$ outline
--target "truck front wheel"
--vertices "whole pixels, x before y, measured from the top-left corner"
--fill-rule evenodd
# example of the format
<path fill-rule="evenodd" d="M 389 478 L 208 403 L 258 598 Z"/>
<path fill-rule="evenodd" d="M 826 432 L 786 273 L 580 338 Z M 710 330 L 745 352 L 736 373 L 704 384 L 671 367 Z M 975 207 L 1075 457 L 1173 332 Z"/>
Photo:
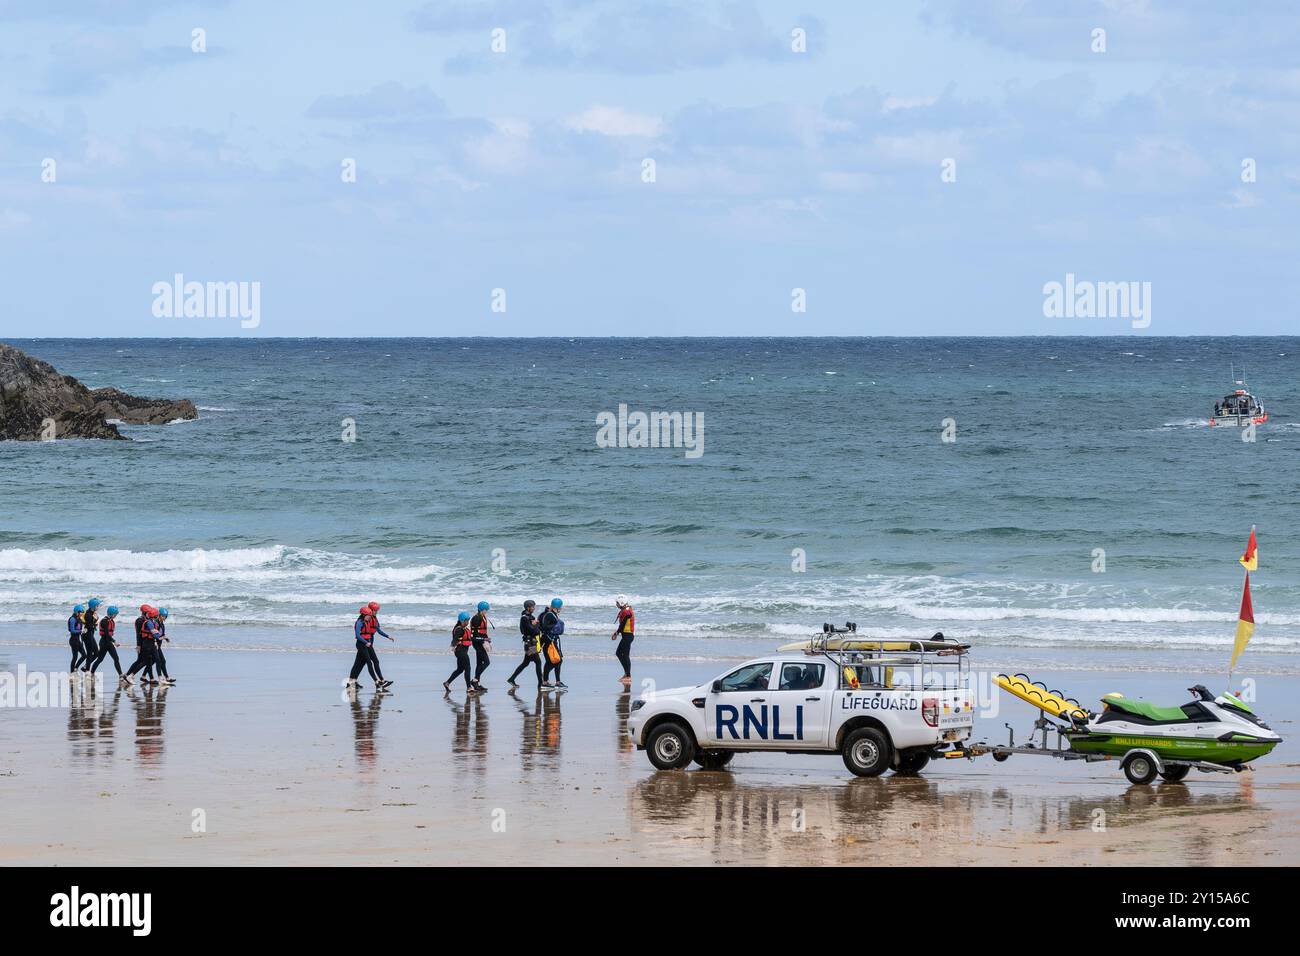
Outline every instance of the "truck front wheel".
<path fill-rule="evenodd" d="M 695 762 L 704 770 L 720 770 L 727 766 L 731 761 L 734 755 L 732 751 L 716 750 L 700 751 L 694 758 Z"/>
<path fill-rule="evenodd" d="M 652 764 L 659 770 L 681 769 L 690 763 L 695 755 L 695 746 L 689 731 L 681 724 L 674 722 L 667 722 L 657 726 L 650 732 L 646 744 L 647 754 Z"/>
<path fill-rule="evenodd" d="M 864 727 L 850 732 L 844 738 L 841 750 L 845 765 L 855 775 L 867 777 L 880 776 L 890 765 L 891 749 L 889 741 L 885 734 L 873 727 Z"/>

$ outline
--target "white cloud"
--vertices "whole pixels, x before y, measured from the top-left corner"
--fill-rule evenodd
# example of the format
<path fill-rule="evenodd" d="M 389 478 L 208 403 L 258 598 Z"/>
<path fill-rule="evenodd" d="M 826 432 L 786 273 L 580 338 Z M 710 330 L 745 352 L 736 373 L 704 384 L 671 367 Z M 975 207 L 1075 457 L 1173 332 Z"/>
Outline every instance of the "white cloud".
<path fill-rule="evenodd" d="M 662 118 L 656 116 L 635 113 L 616 107 L 596 105 L 581 113 L 568 119 L 565 124 L 570 129 L 585 132 L 594 132 L 605 136 L 618 137 L 632 136 L 652 138 L 658 136 L 663 128 Z"/>

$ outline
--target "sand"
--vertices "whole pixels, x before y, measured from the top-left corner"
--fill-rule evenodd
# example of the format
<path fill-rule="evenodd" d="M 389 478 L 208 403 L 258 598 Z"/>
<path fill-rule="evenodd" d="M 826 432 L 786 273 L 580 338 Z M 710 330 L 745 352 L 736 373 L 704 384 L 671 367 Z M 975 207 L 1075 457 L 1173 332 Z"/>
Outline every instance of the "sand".
<path fill-rule="evenodd" d="M 117 689 L 111 671 L 103 691 L 78 694 L 69 706 L 0 709 L 0 802 L 5 832 L 0 863 L 45 865 L 450 864 L 808 864 L 871 865 L 1027 864 L 1082 865 L 1292 864 L 1300 860 L 1300 769 L 1289 741 L 1245 775 L 1192 775 L 1186 785 L 1129 786 L 1114 763 L 1081 764 L 1034 757 L 932 763 L 921 777 L 853 778 L 835 756 L 740 755 L 727 771 L 656 772 L 622 735 L 631 696 L 620 691 L 615 663 L 566 663 L 567 692 L 538 694 L 531 674 L 513 694 L 502 685 L 516 661 L 503 655 L 484 676 L 492 690 L 480 699 L 441 691 L 452 660 L 431 654 L 384 657 L 394 693 L 347 695 L 340 685 L 352 654 L 193 651 L 176 646 L 167 653 L 177 684 L 169 689 Z M 0 671 L 64 669 L 68 661 L 57 647 L 0 646 Z M 647 663 L 636 672 L 666 686 L 709 679 L 725 664 Z M 978 726 L 978 736 L 1003 739 L 1003 719 L 1028 727 L 1028 711 L 1013 707 Z"/>

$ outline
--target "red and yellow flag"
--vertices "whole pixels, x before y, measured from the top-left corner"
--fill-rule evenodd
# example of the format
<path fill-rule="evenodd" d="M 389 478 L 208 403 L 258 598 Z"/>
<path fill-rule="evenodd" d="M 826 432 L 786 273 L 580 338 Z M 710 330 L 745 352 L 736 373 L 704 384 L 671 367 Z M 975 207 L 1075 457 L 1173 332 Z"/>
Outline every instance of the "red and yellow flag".
<path fill-rule="evenodd" d="M 1247 573 L 1245 581 L 1234 646 L 1229 668 L 1234 668 L 1239 655 L 1243 652 L 1253 633 L 1255 623 L 1251 598 L 1249 573 Z"/>
<path fill-rule="evenodd" d="M 1244 555 L 1238 560 L 1248 572 L 1257 570 L 1258 564 L 1256 532 L 1253 525 Z"/>

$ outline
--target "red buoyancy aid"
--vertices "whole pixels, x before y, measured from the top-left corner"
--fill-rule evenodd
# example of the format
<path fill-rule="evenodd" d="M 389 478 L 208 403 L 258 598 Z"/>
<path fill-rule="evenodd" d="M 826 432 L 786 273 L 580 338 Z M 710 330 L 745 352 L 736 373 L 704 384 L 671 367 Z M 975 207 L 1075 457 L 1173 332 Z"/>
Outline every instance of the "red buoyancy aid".
<path fill-rule="evenodd" d="M 102 638 L 113 638 L 115 631 L 115 620 L 107 617 L 99 621 L 99 633 Z"/>
<path fill-rule="evenodd" d="M 378 629 L 378 622 L 376 616 L 371 614 L 361 616 L 361 636 L 363 640 L 372 641 Z"/>

